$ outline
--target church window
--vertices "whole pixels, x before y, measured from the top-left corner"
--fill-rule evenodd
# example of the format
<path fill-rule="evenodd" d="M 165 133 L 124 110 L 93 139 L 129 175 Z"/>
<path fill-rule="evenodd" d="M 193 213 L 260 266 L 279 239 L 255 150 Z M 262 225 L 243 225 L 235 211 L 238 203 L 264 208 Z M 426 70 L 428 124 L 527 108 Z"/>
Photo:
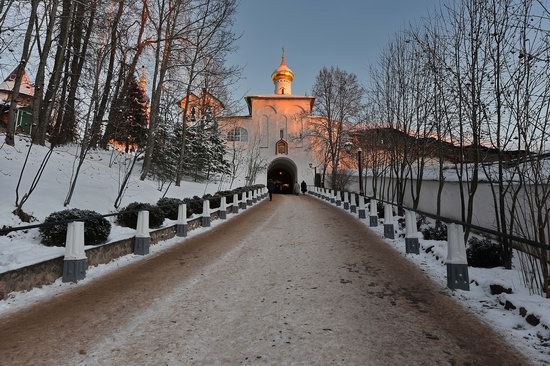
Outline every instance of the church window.
<path fill-rule="evenodd" d="M 248 140 L 248 131 L 245 129 L 241 127 L 235 127 L 235 128 L 229 131 L 227 135 L 227 139 L 228 141 L 247 142 Z"/>

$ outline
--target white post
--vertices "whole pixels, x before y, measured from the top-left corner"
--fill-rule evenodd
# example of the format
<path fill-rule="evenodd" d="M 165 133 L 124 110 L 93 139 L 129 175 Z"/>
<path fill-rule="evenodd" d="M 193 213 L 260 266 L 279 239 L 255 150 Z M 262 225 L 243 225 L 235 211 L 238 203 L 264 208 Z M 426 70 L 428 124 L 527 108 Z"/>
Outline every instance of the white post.
<path fill-rule="evenodd" d="M 370 211 L 369 222 L 369 226 L 372 227 L 377 227 L 378 225 L 378 217 L 377 202 L 375 199 L 371 199 L 370 202 L 369 207 Z"/>
<path fill-rule="evenodd" d="M 448 246 L 448 251 L 446 265 L 447 263 L 447 284 L 450 289 L 460 289 L 469 291 L 469 282 L 468 267 L 466 251 L 464 240 L 464 235 L 462 225 L 454 224 L 450 224 L 447 226 Z"/>
<path fill-rule="evenodd" d="M 176 235 L 179 237 L 186 237 L 187 235 L 187 210 L 186 205 L 187 204 L 183 203 L 178 206 L 178 217 L 176 225 Z"/>
<path fill-rule="evenodd" d="M 211 222 L 210 217 L 210 204 L 209 200 L 204 200 L 203 203 L 202 222 L 202 226 L 205 227 L 209 227 Z"/>
<path fill-rule="evenodd" d="M 150 239 L 149 220 L 149 213 L 146 209 L 138 212 L 138 216 L 136 230 L 134 250 L 134 254 L 143 255 L 149 254 Z"/>
<path fill-rule="evenodd" d="M 219 218 L 223 220 L 227 218 L 227 210 L 226 197 L 224 196 L 222 196 L 220 200 L 220 207 L 218 212 Z"/>
<path fill-rule="evenodd" d="M 391 204 L 385 204 L 384 207 L 384 237 L 390 239 L 394 239 L 394 223 L 393 212 L 393 208 Z"/>
<path fill-rule="evenodd" d="M 248 191 L 246 195 L 247 199 L 246 197 L 246 204 L 247 206 L 251 206 L 252 204 L 252 196 L 251 191 Z"/>
<path fill-rule="evenodd" d="M 366 217 L 366 212 L 364 196 L 360 195 L 359 194 L 358 203 L 358 215 L 360 219 L 365 219 Z"/>
<path fill-rule="evenodd" d="M 239 209 L 239 203 L 238 194 L 234 194 L 233 196 L 232 213 L 234 214 L 238 213 Z"/>
<path fill-rule="evenodd" d="M 335 192 L 336 202 L 336 206 L 340 207 L 342 205 L 341 196 L 340 192 L 337 189 Z"/>
<path fill-rule="evenodd" d="M 417 226 L 416 215 L 415 211 L 405 210 L 405 216 L 406 232 L 405 239 L 406 249 L 406 253 L 410 253 L 419 254 L 419 244 Z"/>
<path fill-rule="evenodd" d="M 85 243 L 84 234 L 84 222 L 70 222 L 67 226 L 63 272 L 62 282 L 77 282 L 77 281 L 85 278 L 87 265 L 86 262 L 86 256 L 84 248 Z"/>
<path fill-rule="evenodd" d="M 343 205 L 343 206 L 345 210 L 349 210 L 350 206 L 349 199 L 349 192 L 345 191 L 344 190 Z"/>

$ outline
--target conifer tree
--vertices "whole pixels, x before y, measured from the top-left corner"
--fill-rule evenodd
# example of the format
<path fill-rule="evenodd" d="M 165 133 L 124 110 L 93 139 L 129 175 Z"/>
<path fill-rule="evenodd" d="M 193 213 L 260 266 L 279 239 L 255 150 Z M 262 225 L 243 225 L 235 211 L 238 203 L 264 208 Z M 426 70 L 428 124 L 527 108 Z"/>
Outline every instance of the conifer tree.
<path fill-rule="evenodd" d="M 142 147 L 146 143 L 148 119 L 148 100 L 146 95 L 135 78 L 132 78 L 128 87 L 126 94 L 118 96 L 112 103 L 110 119 L 115 122 L 114 131 L 111 138 L 124 145 L 126 152 L 137 147 Z"/>

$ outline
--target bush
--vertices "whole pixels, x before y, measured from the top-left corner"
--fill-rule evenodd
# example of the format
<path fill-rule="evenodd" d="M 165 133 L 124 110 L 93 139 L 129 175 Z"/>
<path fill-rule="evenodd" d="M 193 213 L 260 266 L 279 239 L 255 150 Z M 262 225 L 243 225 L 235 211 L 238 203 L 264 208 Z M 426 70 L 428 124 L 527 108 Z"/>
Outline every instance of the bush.
<path fill-rule="evenodd" d="M 485 238 L 481 239 L 473 237 L 468 240 L 469 247 L 467 249 L 467 257 L 469 265 L 475 267 L 490 268 L 503 266 L 502 256 L 502 252 L 499 244 Z"/>
<path fill-rule="evenodd" d="M 134 202 L 130 204 L 121 210 L 117 216 L 117 222 L 122 226 L 133 228 L 135 229 L 137 226 L 138 211 L 143 210 L 149 211 L 149 224 L 150 228 L 155 228 L 159 227 L 163 224 L 164 220 L 164 214 L 162 210 L 158 207 L 150 204 Z"/>
<path fill-rule="evenodd" d="M 235 194 L 238 194 L 238 199 L 241 201 L 246 195 L 246 191 L 247 193 L 249 189 L 246 187 L 240 187 L 233 190 L 234 195 Z"/>
<path fill-rule="evenodd" d="M 225 196 L 226 198 L 226 203 L 229 204 L 233 203 L 233 195 L 234 193 L 235 192 L 226 190 L 227 191 L 220 191 L 216 192 L 215 196 Z"/>
<path fill-rule="evenodd" d="M 425 240 L 447 240 L 447 226 L 443 223 L 439 221 L 437 221 L 435 225 L 435 227 L 429 226 L 423 229 L 422 232 L 423 235 Z"/>
<path fill-rule="evenodd" d="M 212 196 L 211 194 L 207 194 L 202 197 L 203 202 L 205 200 L 209 200 L 210 202 L 210 208 L 212 209 L 219 208 L 221 204 L 221 196 L 216 195 Z"/>
<path fill-rule="evenodd" d="M 192 197 L 194 198 L 186 198 L 183 200 L 185 204 L 186 202 L 187 208 L 187 213 L 188 217 L 189 217 L 194 214 L 202 214 L 202 209 L 203 201 L 200 197 L 196 196 Z"/>
<path fill-rule="evenodd" d="M 173 220 L 177 220 L 178 212 L 178 207 L 183 201 L 179 199 L 175 198 L 162 198 L 158 200 L 157 205 L 162 211 L 164 215 L 164 218 L 167 218 Z"/>
<path fill-rule="evenodd" d="M 111 228 L 110 222 L 104 218 L 99 213 L 89 210 L 70 209 L 52 213 L 45 219 L 44 223 L 50 223 L 69 220 L 78 221 L 85 221 L 84 230 L 85 245 L 96 245 L 107 241 Z M 41 227 L 39 231 L 42 238 L 42 243 L 48 246 L 60 246 L 64 247 L 67 233 L 67 223 L 63 223 L 50 226 Z"/>

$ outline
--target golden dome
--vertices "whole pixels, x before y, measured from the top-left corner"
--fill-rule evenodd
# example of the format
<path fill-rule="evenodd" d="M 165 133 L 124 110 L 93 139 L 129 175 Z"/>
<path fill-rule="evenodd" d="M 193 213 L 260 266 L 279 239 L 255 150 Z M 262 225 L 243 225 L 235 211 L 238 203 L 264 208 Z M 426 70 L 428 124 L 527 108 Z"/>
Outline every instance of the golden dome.
<path fill-rule="evenodd" d="M 284 50 L 283 48 L 281 64 L 280 65 L 272 74 L 272 81 L 275 81 L 281 79 L 285 79 L 291 81 L 293 81 L 294 75 L 293 71 L 286 65 L 285 60 L 284 54 Z"/>

